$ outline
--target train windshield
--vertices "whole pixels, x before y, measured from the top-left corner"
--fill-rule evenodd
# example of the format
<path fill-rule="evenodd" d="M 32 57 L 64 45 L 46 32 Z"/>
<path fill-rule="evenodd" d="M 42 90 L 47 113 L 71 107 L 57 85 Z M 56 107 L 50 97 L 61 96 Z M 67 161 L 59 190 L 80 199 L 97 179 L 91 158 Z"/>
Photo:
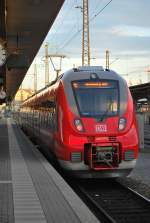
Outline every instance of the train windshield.
<path fill-rule="evenodd" d="M 94 117 L 96 118 L 106 116 L 115 116 L 118 114 L 119 110 L 119 93 L 118 82 L 116 81 L 110 81 L 106 80 L 108 81 L 90 82 L 92 81 L 82 82 L 84 81 L 73 82 L 72 84 L 77 105 L 78 108 L 81 116 L 84 117 Z"/>

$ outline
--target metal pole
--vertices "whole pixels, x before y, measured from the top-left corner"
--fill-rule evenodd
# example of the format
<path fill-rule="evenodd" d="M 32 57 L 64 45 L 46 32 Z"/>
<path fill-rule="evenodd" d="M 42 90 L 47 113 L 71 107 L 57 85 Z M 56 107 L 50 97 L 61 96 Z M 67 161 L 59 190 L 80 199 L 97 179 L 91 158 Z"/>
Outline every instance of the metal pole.
<path fill-rule="evenodd" d="M 109 70 L 110 64 L 109 60 L 110 56 L 109 50 L 106 50 L 106 70 Z"/>
<path fill-rule="evenodd" d="M 49 61 L 48 48 L 48 43 L 46 43 L 45 46 L 45 85 L 46 87 L 49 83 Z"/>
<path fill-rule="evenodd" d="M 62 59 L 66 57 L 65 55 L 55 54 L 51 54 L 47 55 L 49 56 L 51 63 L 53 67 L 54 71 L 56 71 L 56 79 L 57 79 L 61 70 L 62 66 Z M 52 58 L 59 58 L 60 59 L 59 64 L 59 68 L 57 69 L 54 63 Z"/>
<path fill-rule="evenodd" d="M 23 87 L 22 83 L 20 88 L 21 92 L 21 98 L 20 98 L 22 103 L 23 99 Z"/>
<path fill-rule="evenodd" d="M 35 62 L 34 67 L 34 93 L 38 92 L 37 91 L 37 64 Z"/>
<path fill-rule="evenodd" d="M 82 41 L 82 66 L 88 66 L 86 65 L 90 66 L 90 43 L 89 26 L 89 11 L 88 0 L 83 0 L 83 24 Z"/>

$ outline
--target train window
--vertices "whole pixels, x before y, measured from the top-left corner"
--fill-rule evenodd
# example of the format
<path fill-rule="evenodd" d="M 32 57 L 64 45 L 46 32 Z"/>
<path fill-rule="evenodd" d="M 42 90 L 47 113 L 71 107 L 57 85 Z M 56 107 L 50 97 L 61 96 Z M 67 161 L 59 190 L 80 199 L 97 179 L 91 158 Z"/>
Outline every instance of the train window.
<path fill-rule="evenodd" d="M 72 86 L 73 86 L 74 93 L 77 105 L 81 116 L 88 117 L 94 117 L 96 118 L 104 116 L 115 116 L 118 114 L 119 110 L 119 89 L 117 81 L 110 81 L 92 82 L 88 81 L 88 82 L 79 81 L 77 82 L 73 82 Z"/>

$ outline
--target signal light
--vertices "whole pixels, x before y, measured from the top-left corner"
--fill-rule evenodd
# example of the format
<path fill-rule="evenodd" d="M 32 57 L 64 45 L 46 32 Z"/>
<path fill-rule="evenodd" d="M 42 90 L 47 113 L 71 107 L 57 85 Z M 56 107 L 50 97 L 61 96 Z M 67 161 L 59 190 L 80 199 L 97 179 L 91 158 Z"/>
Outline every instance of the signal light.
<path fill-rule="evenodd" d="M 124 118 L 120 118 L 119 121 L 119 126 L 118 127 L 120 131 L 124 130 L 126 127 L 126 119 Z"/>
<path fill-rule="evenodd" d="M 81 132 L 85 131 L 84 130 L 82 122 L 80 119 L 75 119 L 74 124 L 75 122 L 76 129 Z"/>

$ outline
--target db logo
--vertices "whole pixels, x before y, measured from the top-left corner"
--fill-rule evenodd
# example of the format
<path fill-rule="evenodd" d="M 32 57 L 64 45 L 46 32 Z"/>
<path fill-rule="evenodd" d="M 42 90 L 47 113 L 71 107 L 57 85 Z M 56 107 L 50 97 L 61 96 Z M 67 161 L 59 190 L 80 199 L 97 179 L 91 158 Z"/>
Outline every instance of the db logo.
<path fill-rule="evenodd" d="M 96 125 L 96 132 L 107 132 L 107 126 L 105 125 Z"/>

